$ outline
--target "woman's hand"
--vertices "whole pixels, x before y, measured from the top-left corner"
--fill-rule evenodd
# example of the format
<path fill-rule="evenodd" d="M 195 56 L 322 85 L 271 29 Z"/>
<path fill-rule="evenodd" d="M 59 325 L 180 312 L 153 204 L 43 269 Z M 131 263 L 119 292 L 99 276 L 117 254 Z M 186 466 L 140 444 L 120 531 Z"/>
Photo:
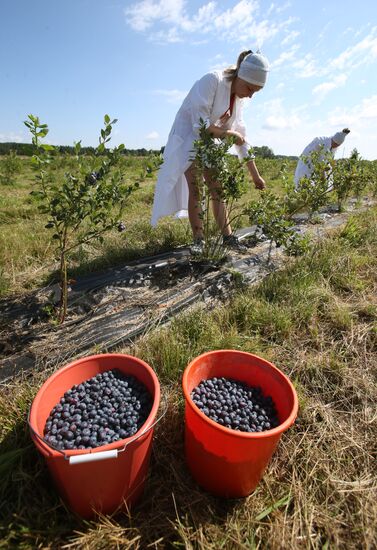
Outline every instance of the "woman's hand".
<path fill-rule="evenodd" d="M 207 130 L 211 133 L 213 137 L 222 139 L 228 137 L 234 137 L 235 139 L 235 144 L 238 145 L 242 145 L 246 142 L 244 136 L 243 138 L 242 134 L 236 131 L 232 130 L 225 130 L 213 124 L 209 126 Z"/>
<path fill-rule="evenodd" d="M 245 139 L 242 135 L 242 134 L 236 131 L 230 130 L 231 131 L 227 131 L 227 135 L 235 138 L 235 144 L 239 146 L 243 145 L 245 143 Z"/>
<path fill-rule="evenodd" d="M 258 189 L 262 190 L 266 188 L 266 184 L 265 181 L 260 175 L 256 166 L 254 159 L 251 159 L 247 164 L 248 169 L 253 180 L 256 189 Z"/>
<path fill-rule="evenodd" d="M 255 186 L 256 189 L 262 190 L 266 188 L 266 184 L 264 179 L 260 176 L 258 176 L 253 179 Z"/>

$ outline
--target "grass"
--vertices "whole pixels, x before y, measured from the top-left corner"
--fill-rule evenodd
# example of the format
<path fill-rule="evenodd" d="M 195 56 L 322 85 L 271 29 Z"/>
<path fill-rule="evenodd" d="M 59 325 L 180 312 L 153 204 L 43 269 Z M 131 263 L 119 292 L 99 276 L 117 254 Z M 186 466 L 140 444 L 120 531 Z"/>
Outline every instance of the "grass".
<path fill-rule="evenodd" d="M 44 228 L 47 220 L 38 212 L 38 202 L 29 194 L 33 188 L 35 175 L 31 167 L 30 158 L 21 158 L 22 167 L 12 186 L 0 182 L 0 296 L 8 296 L 15 293 L 20 293 L 47 283 L 56 277 L 57 264 L 50 238 L 50 232 Z M 155 176 L 145 179 L 138 191 L 129 198 L 125 214 L 127 230 L 121 234 L 115 231 L 107 233 L 103 243 L 93 243 L 89 246 L 82 247 L 71 255 L 70 270 L 71 277 L 112 266 L 139 257 L 165 251 L 173 247 L 191 242 L 191 231 L 187 220 L 181 221 L 166 219 L 159 223 L 157 229 L 151 229 L 150 221 L 154 192 Z M 269 181 L 269 187 L 275 189 L 281 188 L 279 172 L 282 161 L 274 159 L 266 161 L 261 159 L 260 171 Z M 132 181 L 140 176 L 145 158 L 126 157 L 122 162 L 126 179 Z M 53 175 L 57 181 L 71 164 L 73 159 L 63 157 L 59 168 Z M 243 202 L 256 196 L 257 192 L 252 187 L 243 198 Z M 293 175 L 294 162 L 290 162 L 290 169 Z M 243 219 L 242 223 L 247 225 L 247 219 Z"/>
<path fill-rule="evenodd" d="M 148 362 L 158 374 L 168 411 L 156 429 L 149 480 L 141 503 L 132 512 L 85 522 L 76 518 L 68 511 L 51 485 L 45 465 L 31 444 L 26 425 L 27 411 L 37 390 L 49 374 L 41 367 L 30 377 L 16 380 L 2 388 L 0 396 L 0 548 L 62 548 L 105 549 L 112 548 L 263 549 L 371 549 L 376 547 L 376 415 L 377 281 L 376 209 L 353 219 L 336 235 L 322 242 L 303 258 L 289 262 L 283 271 L 271 275 L 256 287 L 240 291 L 223 306 L 210 312 L 198 307 L 173 319 L 169 326 L 149 332 L 131 348 L 122 347 L 119 351 L 135 354 Z M 212 497 L 197 487 L 186 468 L 183 446 L 183 400 L 180 383 L 183 370 L 191 359 L 202 352 L 222 348 L 240 349 L 259 354 L 272 361 L 292 379 L 299 395 L 300 411 L 296 423 L 284 436 L 263 479 L 254 493 L 245 499 L 227 501 Z"/>

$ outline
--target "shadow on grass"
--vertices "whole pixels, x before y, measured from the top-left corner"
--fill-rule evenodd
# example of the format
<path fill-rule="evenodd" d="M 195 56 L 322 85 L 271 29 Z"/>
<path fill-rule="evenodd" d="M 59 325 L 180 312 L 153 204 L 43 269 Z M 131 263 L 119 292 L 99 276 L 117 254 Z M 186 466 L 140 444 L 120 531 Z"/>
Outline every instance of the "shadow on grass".
<path fill-rule="evenodd" d="M 21 544 L 27 547 L 34 547 L 42 541 L 55 541 L 69 534 L 74 525 L 75 520 L 65 508 L 55 490 L 51 481 L 45 464 L 31 441 L 26 423 L 18 422 L 0 443 L 0 548 L 19 548 Z"/>
<path fill-rule="evenodd" d="M 101 273 L 109 269 L 118 268 L 130 262 L 151 256 L 160 254 L 170 252 L 175 248 L 186 244 L 185 239 L 172 239 L 168 235 L 166 239 L 158 240 L 145 243 L 145 246 L 127 246 L 123 248 L 118 245 L 107 249 L 100 255 L 91 259 L 79 259 L 78 265 L 69 268 L 68 276 L 73 279 L 96 272 Z M 50 272 L 44 280 L 44 284 L 48 285 L 56 283 L 59 279 L 59 271 L 55 270 Z"/>

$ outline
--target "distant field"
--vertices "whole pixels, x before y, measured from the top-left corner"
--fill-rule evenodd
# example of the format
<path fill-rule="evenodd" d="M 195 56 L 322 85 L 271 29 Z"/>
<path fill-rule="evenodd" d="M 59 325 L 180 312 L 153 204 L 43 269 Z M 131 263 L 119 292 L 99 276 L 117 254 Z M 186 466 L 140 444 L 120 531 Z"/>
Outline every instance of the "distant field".
<path fill-rule="evenodd" d="M 51 233 L 45 229 L 46 218 L 39 213 L 37 202 L 30 194 L 33 188 L 35 175 L 32 169 L 30 157 L 22 157 L 20 169 L 15 175 L 11 184 L 0 181 L 0 296 L 23 291 L 48 282 L 52 272 L 57 267 L 50 240 Z M 80 248 L 72 254 L 72 275 L 100 269 L 138 257 L 155 253 L 179 245 L 191 242 L 191 232 L 188 222 L 169 219 L 160 222 L 156 229 L 151 229 L 150 220 L 156 175 L 154 173 L 151 178 L 147 178 L 136 193 L 130 197 L 125 215 L 126 231 L 121 234 L 115 231 L 107 234 L 103 244 L 95 243 Z M 283 161 L 279 159 L 260 159 L 257 163 L 260 173 L 266 180 L 270 188 L 281 189 L 280 171 L 284 162 L 293 176 L 296 161 Z M 126 157 L 122 162 L 126 177 L 130 182 L 138 178 L 147 157 Z M 70 164 L 70 157 L 63 157 L 60 168 L 53 174 L 57 181 Z M 250 190 L 243 198 L 244 202 L 258 195 L 251 183 Z M 246 218 L 242 223 L 247 224 Z"/>

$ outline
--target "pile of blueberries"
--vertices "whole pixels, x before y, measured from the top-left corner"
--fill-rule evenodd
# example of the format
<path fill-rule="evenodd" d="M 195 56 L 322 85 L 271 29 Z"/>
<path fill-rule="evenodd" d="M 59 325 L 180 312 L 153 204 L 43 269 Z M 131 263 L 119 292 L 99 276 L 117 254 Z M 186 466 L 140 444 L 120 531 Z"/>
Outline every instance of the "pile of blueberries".
<path fill-rule="evenodd" d="M 239 381 L 222 377 L 203 380 L 197 387 L 193 389 L 190 395 L 196 406 L 207 416 L 214 421 L 228 428 L 246 432 L 260 432 L 272 429 L 279 425 L 278 415 L 272 398 L 264 396 L 260 387 L 253 387 Z"/>
<path fill-rule="evenodd" d="M 152 408 L 152 397 L 145 386 L 133 376 L 122 374 L 117 368 L 99 374 L 86 381 L 74 386 L 65 393 L 58 403 L 51 411 L 44 428 L 44 440 L 51 446 L 59 450 L 84 449 L 96 448 L 126 438 L 135 434 L 146 420 Z"/>

